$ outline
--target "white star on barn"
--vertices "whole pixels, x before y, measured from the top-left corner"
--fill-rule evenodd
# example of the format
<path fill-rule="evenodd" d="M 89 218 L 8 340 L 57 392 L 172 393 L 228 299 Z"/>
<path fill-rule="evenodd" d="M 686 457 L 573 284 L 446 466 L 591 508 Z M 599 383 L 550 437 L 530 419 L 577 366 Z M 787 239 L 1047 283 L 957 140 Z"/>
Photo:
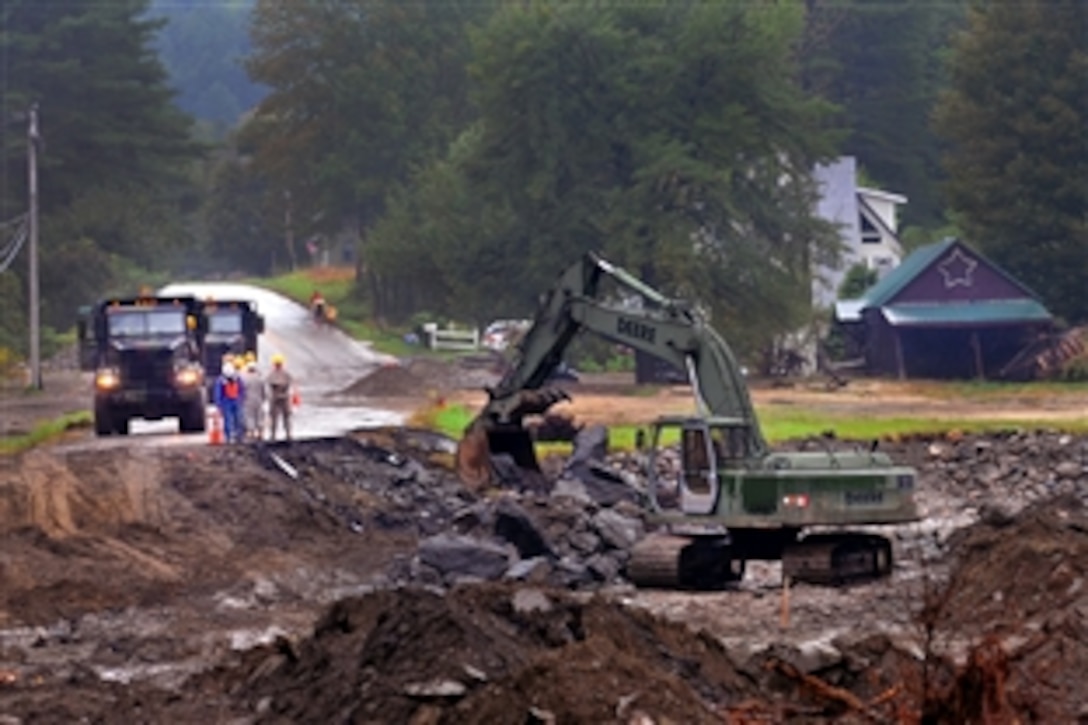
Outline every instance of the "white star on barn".
<path fill-rule="evenodd" d="M 973 273 L 978 265 L 978 261 L 965 256 L 958 247 L 943 261 L 937 266 L 944 280 L 945 287 L 950 288 L 958 286 L 969 287 L 973 285 Z"/>

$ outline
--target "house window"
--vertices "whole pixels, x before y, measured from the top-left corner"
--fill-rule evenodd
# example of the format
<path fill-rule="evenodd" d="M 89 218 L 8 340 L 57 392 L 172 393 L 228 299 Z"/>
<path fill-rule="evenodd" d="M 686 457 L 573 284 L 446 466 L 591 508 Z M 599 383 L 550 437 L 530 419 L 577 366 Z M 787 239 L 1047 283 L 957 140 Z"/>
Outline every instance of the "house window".
<path fill-rule="evenodd" d="M 877 244 L 881 243 L 882 239 L 880 232 L 869 220 L 865 214 L 860 214 L 860 231 L 862 244 Z"/>

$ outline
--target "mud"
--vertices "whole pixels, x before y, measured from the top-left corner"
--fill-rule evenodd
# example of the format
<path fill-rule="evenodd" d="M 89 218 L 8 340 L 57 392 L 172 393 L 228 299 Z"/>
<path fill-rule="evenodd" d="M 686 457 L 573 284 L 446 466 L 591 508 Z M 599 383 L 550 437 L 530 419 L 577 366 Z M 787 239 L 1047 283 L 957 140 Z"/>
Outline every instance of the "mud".
<path fill-rule="evenodd" d="M 391 397 L 412 396 L 418 396 L 426 389 L 427 385 L 423 378 L 419 377 L 406 368 L 399 365 L 382 366 L 370 374 L 358 380 L 340 392 L 339 395 L 348 396 Z"/>
<path fill-rule="evenodd" d="M 916 722 L 925 715 L 935 722 L 1075 722 L 1086 717 L 1088 644 L 1088 440 L 1045 432 L 914 440 L 885 444 L 892 456 L 918 466 L 925 521 L 891 530 L 899 562 L 891 579 L 845 589 L 796 586 L 784 597 L 776 564 L 751 564 L 745 582 L 734 590 L 711 594 L 635 591 L 618 576 L 575 591 L 529 580 L 425 586 L 410 576 L 419 541 L 437 533 L 466 531 L 466 515 L 502 502 L 460 491 L 445 467 L 448 442 L 409 430 L 390 431 L 266 448 L 190 447 L 95 450 L 43 448 L 8 460 L 0 473 L 0 714 L 5 722 L 640 722 Z M 559 543 L 586 534 L 569 523 L 593 519 L 594 509 L 536 495 L 515 500 Z"/>
<path fill-rule="evenodd" d="M 318 624 L 312 637 L 270 674 L 251 683 L 244 693 L 251 699 L 270 698 L 268 710 L 292 723 L 309 718 L 329 722 L 406 722 L 430 712 L 447 722 L 522 723 L 533 711 L 549 713 L 560 722 L 604 722 L 627 710 L 667 713 L 683 722 L 714 722 L 712 704 L 753 690 L 753 684 L 737 671 L 719 645 L 684 628 L 595 598 L 579 602 L 567 594 L 534 589 L 482 585 L 455 589 L 445 596 L 425 591 L 384 592 L 335 604 Z"/>
<path fill-rule="evenodd" d="M 1084 497 L 1060 496 L 1034 505 L 1012 517 L 994 510 L 979 524 L 956 532 L 950 541 L 954 563 L 948 584 L 933 595 L 921 618 L 939 632 L 957 632 L 981 643 L 969 656 L 966 671 L 973 690 L 987 693 L 986 702 L 975 704 L 975 709 L 989 708 L 996 713 L 1041 722 L 1074 722 L 1088 718 L 1088 702 L 1083 673 L 1088 671 L 1088 508 Z"/>
<path fill-rule="evenodd" d="M 43 390 L 31 390 L 26 387 L 29 379 L 28 371 L 22 370 L 13 378 L 0 378 L 0 438 L 24 435 L 32 431 L 36 425 L 69 414 L 89 410 L 92 391 L 92 380 L 89 374 L 82 374 L 74 370 L 74 360 L 70 368 L 66 363 L 59 369 L 52 366 L 43 369 Z M 0 469 L 5 465 L 0 460 Z"/>
<path fill-rule="evenodd" d="M 494 384 L 498 379 L 494 361 L 488 356 L 462 358 L 454 362 L 421 358 L 400 360 L 397 364 L 385 365 L 364 376 L 337 393 L 338 397 L 412 398 L 425 404 L 436 396 L 444 396 L 460 391 L 482 392 L 485 386 Z"/>

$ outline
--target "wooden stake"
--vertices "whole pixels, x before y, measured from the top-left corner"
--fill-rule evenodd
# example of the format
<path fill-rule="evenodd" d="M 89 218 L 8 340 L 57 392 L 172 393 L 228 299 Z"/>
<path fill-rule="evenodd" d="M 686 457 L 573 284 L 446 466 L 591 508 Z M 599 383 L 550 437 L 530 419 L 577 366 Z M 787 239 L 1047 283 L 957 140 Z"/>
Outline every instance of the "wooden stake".
<path fill-rule="evenodd" d="M 780 628 L 784 630 L 789 629 L 790 611 L 789 612 L 790 605 L 789 597 L 790 587 L 790 576 L 784 573 L 783 580 L 781 601 Z"/>

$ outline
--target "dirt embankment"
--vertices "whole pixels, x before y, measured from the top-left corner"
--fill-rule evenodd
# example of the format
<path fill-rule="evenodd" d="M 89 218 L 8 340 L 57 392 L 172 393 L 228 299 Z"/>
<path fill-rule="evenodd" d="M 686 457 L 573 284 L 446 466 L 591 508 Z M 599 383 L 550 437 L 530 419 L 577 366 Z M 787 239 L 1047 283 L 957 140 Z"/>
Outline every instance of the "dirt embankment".
<path fill-rule="evenodd" d="M 299 486 L 264 464 L 248 449 L 202 447 L 167 451 L 147 448 L 77 451 L 60 455 L 45 448 L 17 457 L 0 475 L 0 623 L 45 624 L 59 618 L 78 617 L 99 607 L 149 606 L 168 598 L 176 587 L 201 590 L 230 587 L 250 579 L 300 567 L 325 567 L 331 561 L 343 567 L 372 570 L 398 548 L 397 538 L 388 534 L 372 541 L 370 531 L 353 532 L 345 512 L 368 505 L 357 489 L 314 471 L 308 486 Z"/>

